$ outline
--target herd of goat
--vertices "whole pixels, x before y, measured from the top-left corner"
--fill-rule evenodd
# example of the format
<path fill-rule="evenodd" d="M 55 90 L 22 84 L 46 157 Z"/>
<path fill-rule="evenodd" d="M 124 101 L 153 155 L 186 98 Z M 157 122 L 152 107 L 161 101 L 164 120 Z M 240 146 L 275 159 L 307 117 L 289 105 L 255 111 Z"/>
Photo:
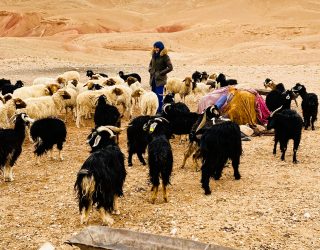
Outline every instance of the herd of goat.
<path fill-rule="evenodd" d="M 34 145 L 38 164 L 42 155 L 52 151 L 55 144 L 59 151 L 59 159 L 64 160 L 61 152 L 67 133 L 65 122 L 66 116 L 62 119 L 57 118 L 70 110 L 78 128 L 83 124 L 83 118 L 90 119 L 93 113 L 94 127 L 86 139 L 92 150 L 78 173 L 75 184 L 81 217 L 81 223 L 87 223 L 90 210 L 95 205 L 100 212 L 103 223 L 109 225 L 113 223 L 111 214 L 119 214 L 117 199 L 123 195 L 123 186 L 126 176 L 125 157 L 118 144 L 120 132 L 126 129 L 120 124 L 126 111 L 129 116 L 130 122 L 126 128 L 128 152 L 127 165 L 132 166 L 132 157 L 136 153 L 141 164 L 149 166 L 149 175 L 152 186 L 151 202 L 155 203 L 161 179 L 164 202 L 168 201 L 167 188 L 173 168 L 173 155 L 170 140 L 175 135 L 189 135 L 189 141 L 181 167 L 185 166 L 186 160 L 192 155 L 194 164 L 198 170 L 198 161 L 202 161 L 201 172 L 201 183 L 206 195 L 211 193 L 209 182 L 211 177 L 218 181 L 224 168 L 230 158 L 236 180 L 240 180 L 239 166 L 242 153 L 242 140 L 247 137 L 242 133 L 239 125 L 225 116 L 219 106 L 215 103 L 207 107 L 200 113 L 191 111 L 184 102 L 175 102 L 176 93 L 184 101 L 187 95 L 194 94 L 209 95 L 218 88 L 225 88 L 238 82 L 234 79 L 226 79 L 225 74 L 213 75 L 197 71 L 185 79 L 171 78 L 166 86 L 162 112 L 156 114 L 158 102 L 156 94 L 142 88 L 140 75 L 134 73 L 125 75 L 121 70 L 118 77 L 110 77 L 106 74 L 88 70 L 86 75 L 90 80 L 80 85 L 80 74 L 75 71 L 69 71 L 55 78 L 39 77 L 33 81 L 33 85 L 27 86 L 20 80 L 13 85 L 10 80 L 0 78 L 0 165 L 5 181 L 13 181 L 12 169 L 22 150 L 22 146 L 26 136 Z M 316 94 L 307 92 L 305 86 L 298 83 L 290 90 L 285 90 L 283 83 L 276 84 L 268 77 L 263 85 L 272 89 L 266 94 L 265 103 L 270 112 L 267 125 L 267 130 L 274 129 L 274 143 L 273 154 L 276 154 L 277 143 L 280 142 L 281 160 L 285 160 L 285 154 L 289 140 L 293 138 L 293 162 L 298 163 L 296 154 L 301 138 L 302 128 L 314 130 L 318 111 L 318 99 Z M 296 99 L 298 95 L 302 98 L 302 109 L 303 119 L 291 106 L 291 101 Z M 141 115 L 132 119 L 132 105 L 140 106 Z M 146 149 L 148 153 L 148 163 L 143 159 Z"/>

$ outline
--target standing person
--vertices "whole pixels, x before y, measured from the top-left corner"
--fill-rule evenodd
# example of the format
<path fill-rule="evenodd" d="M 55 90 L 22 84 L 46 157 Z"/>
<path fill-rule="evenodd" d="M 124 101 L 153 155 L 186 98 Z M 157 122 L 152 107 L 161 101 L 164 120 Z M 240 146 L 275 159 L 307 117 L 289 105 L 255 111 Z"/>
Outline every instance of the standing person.
<path fill-rule="evenodd" d="M 164 44 L 160 41 L 156 41 L 153 46 L 152 57 L 149 65 L 150 81 L 150 86 L 152 87 L 152 91 L 155 92 L 158 98 L 159 102 L 159 106 L 157 112 L 158 113 L 160 113 L 162 108 L 163 102 L 163 97 L 164 87 L 167 82 L 167 73 L 172 72 L 173 68 L 170 58 L 168 55 L 168 51 L 164 46 Z"/>

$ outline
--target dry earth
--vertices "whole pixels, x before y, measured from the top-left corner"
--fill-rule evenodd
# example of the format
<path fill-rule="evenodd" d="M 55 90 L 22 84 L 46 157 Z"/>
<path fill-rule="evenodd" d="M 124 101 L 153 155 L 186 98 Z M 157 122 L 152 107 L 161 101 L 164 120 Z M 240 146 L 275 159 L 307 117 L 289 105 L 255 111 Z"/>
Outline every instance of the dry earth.
<path fill-rule="evenodd" d="M 242 86 L 261 88 L 264 78 L 270 77 L 290 88 L 297 82 L 305 83 L 308 91 L 320 94 L 320 4 L 316 1 L 236 1 L 147 1 L 94 1 L 24 1 L 2 0 L 0 4 L 0 43 L 1 77 L 9 78 L 13 81 L 20 79 L 30 84 L 36 76 L 53 76 L 70 69 L 78 69 L 84 82 L 86 69 L 91 69 L 114 75 L 120 70 L 140 73 L 147 88 L 147 67 L 150 57 L 149 51 L 154 40 L 163 40 L 171 50 L 170 54 L 175 70 L 169 75 L 181 77 L 192 74 L 195 70 L 211 72 L 223 72 L 239 81 Z M 173 228 L 177 229 L 176 236 L 241 249 L 320 249 L 320 197 L 319 144 L 320 128 L 318 120 L 315 131 L 303 131 L 302 139 L 298 153 L 299 164 L 292 164 L 292 143 L 290 141 L 285 161 L 281 163 L 279 153 L 275 158 L 272 154 L 273 138 L 269 136 L 255 137 L 249 142 L 244 142 L 240 168 L 242 180 L 234 181 L 231 167 L 225 169 L 220 181 L 211 181 L 212 196 L 205 196 L 200 185 L 200 173 L 193 170 L 189 160 L 185 169 L 179 169 L 186 144 L 179 144 L 177 138 L 171 141 L 174 153 L 174 168 L 168 203 L 163 203 L 161 196 L 153 206 L 149 201 L 150 191 L 147 168 L 140 165 L 138 160 L 134 157 L 134 167 L 128 168 L 123 197 L 120 201 L 121 215 L 115 217 L 115 227 L 170 236 Z M 92 126 L 92 121 L 87 121 L 87 127 L 77 129 L 69 116 L 67 123 L 68 135 L 64 150 L 65 161 L 61 162 L 44 157 L 40 166 L 36 166 L 33 156 L 33 147 L 27 140 L 24 144 L 22 153 L 14 170 L 15 180 L 11 183 L 6 183 L 0 178 L 0 249 L 35 249 L 48 240 L 59 249 L 73 249 L 63 242 L 84 228 L 79 222 L 78 208 L 73 187 L 77 172 L 90 152 L 85 140 Z M 89 225 L 100 225 L 98 213 L 94 210 L 89 221 Z M 120 137 L 120 147 L 127 156 L 125 131 Z M 195 112 L 197 105 L 190 97 L 186 102 Z M 124 126 L 129 121 L 125 117 Z M 301 109 L 294 106 L 301 114 Z"/>

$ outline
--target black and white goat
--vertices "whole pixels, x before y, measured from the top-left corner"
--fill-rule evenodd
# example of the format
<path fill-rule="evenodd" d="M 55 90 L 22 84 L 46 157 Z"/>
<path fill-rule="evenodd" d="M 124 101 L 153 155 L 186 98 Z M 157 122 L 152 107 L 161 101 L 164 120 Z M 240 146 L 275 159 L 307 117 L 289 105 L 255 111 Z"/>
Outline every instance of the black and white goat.
<path fill-rule="evenodd" d="M 4 84 L 1 89 L 2 91 L 2 95 L 11 94 L 17 89 L 20 88 L 24 86 L 24 84 L 21 80 L 17 80 L 19 81 L 16 81 L 15 85 L 9 84 Z"/>
<path fill-rule="evenodd" d="M 301 104 L 303 116 L 305 130 L 307 130 L 311 123 L 311 129 L 313 130 L 315 129 L 314 124 L 314 123 L 317 119 L 318 109 L 319 102 L 318 104 L 318 98 L 316 94 L 312 93 L 307 93 L 305 86 L 300 84 L 301 83 L 297 83 L 292 89 L 292 91 L 300 95 L 302 99 L 302 103 Z"/>
<path fill-rule="evenodd" d="M 25 127 L 29 125 L 32 120 L 24 112 L 15 116 L 15 125 L 13 129 L 0 129 L 0 168 L 3 168 L 4 180 L 7 181 L 13 181 L 13 167 L 16 161 L 20 155 L 22 151 L 22 145 L 24 141 L 25 137 Z"/>
<path fill-rule="evenodd" d="M 124 73 L 123 71 L 119 71 L 118 74 L 124 81 L 127 81 L 128 76 L 129 77 L 133 77 L 137 79 L 137 81 L 141 83 L 141 79 L 140 75 L 136 73 L 124 74 Z"/>
<path fill-rule="evenodd" d="M 293 139 L 294 143 L 293 148 L 293 163 L 298 163 L 296 155 L 300 142 L 301 138 L 301 134 L 303 123 L 301 116 L 294 110 L 288 109 L 283 109 L 280 107 L 271 113 L 268 119 L 267 129 L 269 130 L 273 128 L 275 132 L 274 137 L 274 143 L 273 154 L 276 154 L 277 143 L 280 142 L 280 149 L 282 153 L 281 160 L 285 161 L 285 153 L 287 149 L 287 146 L 289 139 Z"/>
<path fill-rule="evenodd" d="M 224 87 L 230 85 L 235 85 L 237 84 L 237 80 L 235 79 L 226 79 L 226 76 L 222 73 L 220 73 L 216 79 L 216 81 L 219 85 L 220 83 L 220 87 Z"/>
<path fill-rule="evenodd" d="M 239 126 L 235 123 L 231 121 L 226 121 L 224 122 L 216 124 L 207 129 L 205 128 L 201 129 L 196 133 L 203 133 L 200 140 L 200 153 L 202 157 L 202 166 L 201 170 L 202 172 L 201 183 L 206 195 L 212 194 L 211 193 L 209 182 L 211 176 L 216 180 L 220 179 L 223 169 L 226 164 L 228 159 L 231 159 L 234 172 L 234 176 L 237 181 L 241 178 L 239 171 L 240 157 L 242 153 L 242 149 L 241 134 Z"/>
<path fill-rule="evenodd" d="M 53 146 L 56 145 L 59 152 L 59 158 L 62 162 L 63 158 L 62 153 L 63 145 L 66 139 L 67 132 L 65 122 L 60 119 L 52 117 L 48 117 L 34 121 L 31 126 L 30 131 L 30 135 L 34 143 L 35 150 L 34 153 L 37 157 L 37 164 L 41 163 L 40 162 L 40 157 L 44 154 L 50 151 L 50 158 L 53 159 Z"/>
<path fill-rule="evenodd" d="M 86 75 L 88 77 L 91 79 L 99 79 L 99 77 L 108 78 L 108 75 L 103 73 L 95 73 L 91 70 L 87 70 Z"/>
<path fill-rule="evenodd" d="M 271 90 L 266 96 L 266 105 L 271 112 L 272 112 L 282 106 L 282 109 L 290 109 L 291 107 L 291 100 L 295 100 L 296 103 L 296 97 L 292 90 L 286 90 L 283 83 L 281 83 L 275 84 L 273 80 L 267 78 L 264 82 L 265 89 L 266 88 L 271 88 Z"/>
<path fill-rule="evenodd" d="M 167 186 L 170 184 L 170 177 L 172 172 L 173 164 L 173 156 L 171 146 L 169 140 L 167 139 L 166 132 L 170 123 L 163 117 L 158 117 L 153 119 L 152 119 L 146 124 L 145 124 L 144 128 L 151 136 L 151 140 L 148 146 L 148 156 L 149 174 L 150 180 L 152 184 L 152 193 L 151 202 L 154 204 L 157 197 L 159 185 L 160 185 L 160 176 L 162 180 L 163 196 L 164 201 L 168 202 Z"/>
<path fill-rule="evenodd" d="M 88 141 L 92 149 L 91 154 L 83 164 L 79 172 L 74 186 L 78 199 L 81 222 L 81 224 L 88 222 L 89 213 L 94 205 L 100 210 L 100 213 L 103 224 L 112 225 L 114 221 L 110 214 L 120 214 L 117 199 L 123 195 L 123 186 L 126 176 L 126 172 L 124 162 L 124 156 L 115 141 L 115 134 L 120 132 L 121 129 L 111 126 L 102 126 L 93 130 L 89 136 Z"/>

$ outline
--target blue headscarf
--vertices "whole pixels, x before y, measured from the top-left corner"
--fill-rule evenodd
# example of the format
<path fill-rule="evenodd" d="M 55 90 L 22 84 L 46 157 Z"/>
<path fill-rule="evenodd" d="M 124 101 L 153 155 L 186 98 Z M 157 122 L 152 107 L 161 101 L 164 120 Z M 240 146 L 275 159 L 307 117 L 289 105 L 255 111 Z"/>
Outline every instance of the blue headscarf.
<path fill-rule="evenodd" d="M 158 58 L 160 56 L 160 52 L 164 49 L 164 44 L 160 41 L 156 41 L 158 42 L 155 42 L 153 46 L 156 48 L 159 48 L 159 53 L 154 53 L 154 57 Z"/>

